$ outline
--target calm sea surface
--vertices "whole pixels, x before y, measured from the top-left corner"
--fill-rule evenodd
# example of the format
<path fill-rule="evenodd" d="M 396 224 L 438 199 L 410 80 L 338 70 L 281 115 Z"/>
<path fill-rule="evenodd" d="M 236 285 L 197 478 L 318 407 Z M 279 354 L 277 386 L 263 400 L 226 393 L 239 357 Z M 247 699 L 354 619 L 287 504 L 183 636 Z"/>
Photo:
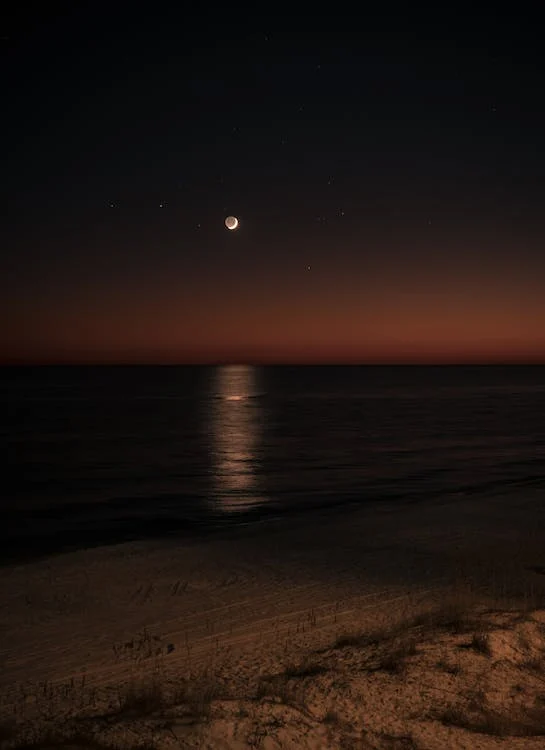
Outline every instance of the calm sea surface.
<path fill-rule="evenodd" d="M 284 513 L 310 513 L 323 506 L 378 502 L 393 498 L 402 503 L 454 493 L 478 493 L 545 482 L 545 367 L 261 367 L 235 366 L 231 367 L 88 367 L 6 368 L 0 372 L 0 394 L 5 465 L 0 503 L 0 557 L 172 533 L 207 533 L 226 524 L 251 523 Z"/>

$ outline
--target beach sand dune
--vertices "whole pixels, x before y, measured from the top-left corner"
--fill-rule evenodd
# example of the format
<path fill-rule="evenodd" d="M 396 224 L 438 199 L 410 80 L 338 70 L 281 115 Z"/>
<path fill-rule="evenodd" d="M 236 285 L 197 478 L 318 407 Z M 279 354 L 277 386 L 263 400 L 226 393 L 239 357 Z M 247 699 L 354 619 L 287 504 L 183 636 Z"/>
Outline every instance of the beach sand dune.
<path fill-rule="evenodd" d="M 29 738 L 55 747 L 71 736 L 72 747 L 131 747 L 396 748 L 470 748 L 507 747 L 545 748 L 545 589 L 544 560 L 545 493 L 537 491 L 481 497 L 447 497 L 435 502 L 344 509 L 246 527 L 206 539 L 139 542 L 74 552 L 1 568 L 0 706 L 5 747 L 21 747 Z"/>

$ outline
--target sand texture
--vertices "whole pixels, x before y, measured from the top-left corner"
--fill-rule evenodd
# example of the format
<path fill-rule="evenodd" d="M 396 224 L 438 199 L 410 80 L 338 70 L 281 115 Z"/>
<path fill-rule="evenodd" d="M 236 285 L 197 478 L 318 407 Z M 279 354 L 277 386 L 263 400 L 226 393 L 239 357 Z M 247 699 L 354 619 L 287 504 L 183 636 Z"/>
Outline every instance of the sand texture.
<path fill-rule="evenodd" d="M 479 498 L 460 496 L 400 507 L 392 504 L 291 518 L 192 541 L 161 540 L 90 549 L 0 568 L 0 699 L 2 747 L 189 748 L 486 748 L 545 748 L 545 491 L 534 490 Z"/>

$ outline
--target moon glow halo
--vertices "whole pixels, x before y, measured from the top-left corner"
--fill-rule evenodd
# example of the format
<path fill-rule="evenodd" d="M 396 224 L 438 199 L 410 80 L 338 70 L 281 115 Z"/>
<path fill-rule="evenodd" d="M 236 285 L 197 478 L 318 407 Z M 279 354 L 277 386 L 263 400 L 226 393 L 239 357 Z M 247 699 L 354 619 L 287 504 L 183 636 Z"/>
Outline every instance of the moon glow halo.
<path fill-rule="evenodd" d="M 234 216 L 227 216 L 225 220 L 225 225 L 228 230 L 235 230 L 238 228 L 239 224 L 239 220 Z"/>

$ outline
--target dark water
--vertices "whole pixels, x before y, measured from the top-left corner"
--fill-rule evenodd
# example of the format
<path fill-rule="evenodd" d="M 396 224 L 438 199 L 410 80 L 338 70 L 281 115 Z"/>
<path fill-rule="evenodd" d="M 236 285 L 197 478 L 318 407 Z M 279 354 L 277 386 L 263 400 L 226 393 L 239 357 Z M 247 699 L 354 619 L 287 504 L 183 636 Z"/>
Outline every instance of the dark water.
<path fill-rule="evenodd" d="M 250 523 L 273 515 L 306 512 L 325 506 L 378 502 L 394 498 L 401 502 L 438 497 L 447 493 L 478 493 L 545 482 L 545 367 L 124 367 L 8 368 L 0 372 L 0 395 L 5 465 L 0 504 L 0 558 L 169 533 L 207 533 L 226 524 Z"/>

